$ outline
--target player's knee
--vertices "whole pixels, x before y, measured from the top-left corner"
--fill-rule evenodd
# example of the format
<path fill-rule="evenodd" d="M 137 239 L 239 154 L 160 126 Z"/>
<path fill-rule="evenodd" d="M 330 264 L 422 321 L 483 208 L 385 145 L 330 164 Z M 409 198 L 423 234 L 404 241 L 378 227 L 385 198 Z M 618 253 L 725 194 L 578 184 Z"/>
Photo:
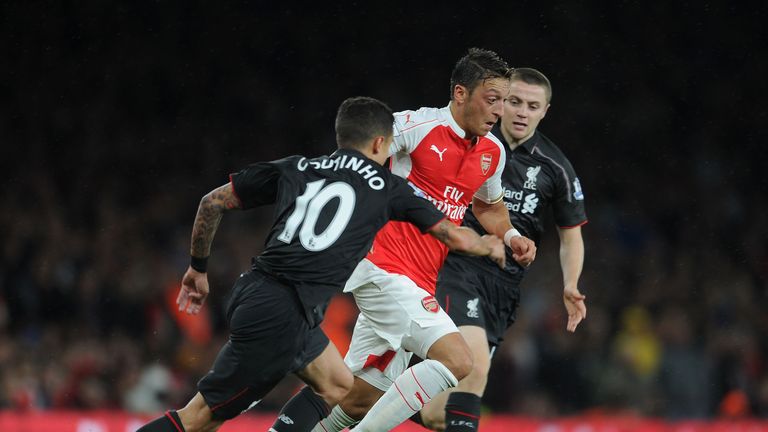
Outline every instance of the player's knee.
<path fill-rule="evenodd" d="M 445 359 L 440 361 L 447 368 L 448 368 L 457 380 L 461 380 L 468 376 L 473 371 L 474 361 L 470 352 L 465 350 L 457 350 Z"/>
<path fill-rule="evenodd" d="M 362 420 L 365 416 L 372 405 L 369 405 L 364 401 L 356 399 L 344 399 L 340 404 L 343 411 L 351 418 L 357 420 Z"/>
<path fill-rule="evenodd" d="M 464 379 L 465 382 L 470 383 L 474 386 L 477 385 L 481 385 L 484 387 L 486 383 L 490 367 L 490 362 L 486 360 L 474 359 L 473 365 L 471 371 Z"/>
<path fill-rule="evenodd" d="M 215 424 L 212 420 L 209 410 L 207 413 L 203 410 L 198 409 L 188 406 L 178 411 L 179 416 L 186 432 L 208 432 L 216 429 Z"/>
<path fill-rule="evenodd" d="M 362 420 L 370 409 L 376 402 L 380 395 L 376 394 L 370 394 L 366 392 L 356 391 L 354 390 L 348 394 L 339 404 L 342 410 L 351 418 L 357 420 Z"/>
<path fill-rule="evenodd" d="M 340 403 L 348 394 L 353 389 L 354 377 L 348 370 L 347 373 L 334 377 L 332 384 L 322 389 L 319 393 L 329 406 L 334 406 Z"/>
<path fill-rule="evenodd" d="M 440 432 L 444 431 L 446 426 L 445 419 L 444 410 L 433 410 L 429 411 L 423 410 L 421 412 L 421 419 L 423 424 L 427 429 L 435 431 Z"/>

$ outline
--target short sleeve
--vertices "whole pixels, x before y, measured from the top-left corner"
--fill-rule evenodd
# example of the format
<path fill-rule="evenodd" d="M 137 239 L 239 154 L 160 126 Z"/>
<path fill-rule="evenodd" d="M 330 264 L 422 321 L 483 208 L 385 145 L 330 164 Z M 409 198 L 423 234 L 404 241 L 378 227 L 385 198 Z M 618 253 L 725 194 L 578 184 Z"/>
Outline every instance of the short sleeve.
<path fill-rule="evenodd" d="M 390 178 L 392 185 L 389 202 L 391 219 L 393 220 L 412 223 L 423 233 L 446 217 L 442 212 L 441 212 L 429 201 L 425 198 L 419 195 L 419 192 L 411 187 L 405 180 L 397 176 L 392 175 Z"/>
<path fill-rule="evenodd" d="M 487 178 L 485 182 L 480 186 L 474 195 L 474 197 L 488 204 L 494 204 L 502 200 L 503 194 L 502 175 L 505 167 L 506 157 L 506 153 L 504 147 L 499 144 L 500 153 L 498 162 L 496 168 L 491 176 Z"/>
<path fill-rule="evenodd" d="M 553 203 L 553 212 L 555 223 L 562 228 L 569 228 L 582 225 L 587 222 L 587 218 L 584 203 L 584 193 L 582 189 L 581 184 L 571 164 L 567 162 L 564 167 L 566 176 L 562 177 L 557 184 L 557 196 Z"/>
<path fill-rule="evenodd" d="M 263 162 L 254 164 L 236 173 L 231 174 L 230 178 L 235 194 L 240 200 L 244 209 L 247 209 L 263 205 L 274 203 L 276 200 L 280 175 L 280 171 L 274 163 L 270 162 Z"/>

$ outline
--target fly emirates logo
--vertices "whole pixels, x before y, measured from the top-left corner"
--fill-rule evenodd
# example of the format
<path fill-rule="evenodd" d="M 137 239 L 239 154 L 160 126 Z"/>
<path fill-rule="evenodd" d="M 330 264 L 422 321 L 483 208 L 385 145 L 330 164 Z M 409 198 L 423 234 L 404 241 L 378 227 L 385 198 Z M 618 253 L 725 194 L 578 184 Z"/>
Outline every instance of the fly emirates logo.
<path fill-rule="evenodd" d="M 411 182 L 408 183 L 414 190 L 416 195 L 426 199 L 434 204 L 436 208 L 445 214 L 450 219 L 454 221 L 459 221 L 463 220 L 467 209 L 467 205 L 458 204 L 464 195 L 464 193 L 453 186 L 448 185 L 445 188 L 442 199 L 438 199 L 431 196 Z"/>

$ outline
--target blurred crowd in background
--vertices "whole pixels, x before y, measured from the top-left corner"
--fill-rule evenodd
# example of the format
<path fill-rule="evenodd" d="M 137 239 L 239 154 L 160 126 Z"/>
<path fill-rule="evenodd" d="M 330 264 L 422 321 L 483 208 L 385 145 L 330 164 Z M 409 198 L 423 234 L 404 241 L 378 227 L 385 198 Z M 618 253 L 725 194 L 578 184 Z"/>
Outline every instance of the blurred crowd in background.
<path fill-rule="evenodd" d="M 214 242 L 209 275 L 212 292 L 203 315 L 189 318 L 174 309 L 178 283 L 188 264 L 189 236 L 199 198 L 248 163 L 298 153 L 315 156 L 334 150 L 333 119 L 337 105 L 346 97 L 363 94 L 383 99 L 396 110 L 447 104 L 452 64 L 472 45 L 495 49 L 513 65 L 539 67 L 554 82 L 553 106 L 540 127 L 569 157 L 580 176 L 590 221 L 584 228 L 586 261 L 579 289 L 587 295 L 588 316 L 574 334 L 566 333 L 556 234 L 552 223 L 524 286 L 521 312 L 495 356 L 484 404 L 490 411 L 547 417 L 587 412 L 624 413 L 675 418 L 768 416 L 768 241 L 765 166 L 764 55 L 743 49 L 761 29 L 762 11 L 741 11 L 725 6 L 696 11 L 669 4 L 664 12 L 633 2 L 596 11 L 566 5 L 539 11 L 532 1 L 498 13 L 530 15 L 515 25 L 515 34 L 536 36 L 521 41 L 502 29 L 470 30 L 454 12 L 420 12 L 412 17 L 426 33 L 374 24 L 407 12 L 383 7 L 353 14 L 332 8 L 313 14 L 270 6 L 255 11 L 243 5 L 213 11 L 190 5 L 182 14 L 171 5 L 127 6 L 108 12 L 94 1 L 78 5 L 5 4 L 1 13 L 0 164 L 3 174 L 0 214 L 0 410 L 113 409 L 152 413 L 187 402 L 228 336 L 222 308 L 232 282 L 260 250 L 271 219 L 270 209 L 225 215 Z M 336 298 L 326 321 L 326 330 L 344 351 L 357 313 L 350 297 Z M 289 378 L 255 409 L 279 409 L 300 384 Z M 649 22 L 656 22 L 663 30 L 648 31 Z"/>

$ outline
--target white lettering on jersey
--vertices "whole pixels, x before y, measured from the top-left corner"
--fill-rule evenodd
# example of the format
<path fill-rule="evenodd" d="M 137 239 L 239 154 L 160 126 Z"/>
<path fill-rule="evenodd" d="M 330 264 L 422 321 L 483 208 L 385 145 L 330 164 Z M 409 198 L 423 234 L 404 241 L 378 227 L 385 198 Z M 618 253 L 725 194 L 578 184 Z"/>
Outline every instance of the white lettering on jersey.
<path fill-rule="evenodd" d="M 302 157 L 297 164 L 298 171 L 304 171 L 310 166 L 315 169 L 332 169 L 336 171 L 340 169 L 351 169 L 364 177 L 368 182 L 369 187 L 375 190 L 381 190 L 385 186 L 385 182 L 381 177 L 376 175 L 377 172 L 371 164 L 364 164 L 365 160 L 353 156 L 341 155 L 343 156 L 319 160 L 308 160 Z"/>
<path fill-rule="evenodd" d="M 447 147 L 442 150 L 443 151 L 439 150 L 434 144 L 432 145 L 431 145 L 430 149 L 437 153 L 441 162 L 443 161 L 443 154 L 447 149 Z"/>
<path fill-rule="evenodd" d="M 408 183 L 414 191 L 414 194 L 431 202 L 438 210 L 443 212 L 448 218 L 455 220 L 463 220 L 467 207 L 463 205 L 456 205 L 444 200 L 438 200 L 434 198 L 414 184 L 409 181 Z M 460 198 L 464 192 L 460 192 L 451 186 L 446 187 L 445 197 L 449 199 L 449 189 L 453 189 L 450 194 L 457 194 Z"/>
<path fill-rule="evenodd" d="M 458 202 L 464 194 L 464 192 L 459 191 L 456 187 L 448 185 L 445 189 L 444 193 L 444 197 L 446 198 L 453 199 L 453 200 Z"/>
<path fill-rule="evenodd" d="M 518 191 L 512 191 L 504 188 L 504 199 L 511 201 L 519 201 L 515 203 L 505 201 L 505 205 L 508 210 L 517 212 L 521 211 L 521 205 L 523 214 L 533 214 L 538 205 L 539 199 L 535 193 L 530 193 L 524 196 L 522 190 Z"/>

